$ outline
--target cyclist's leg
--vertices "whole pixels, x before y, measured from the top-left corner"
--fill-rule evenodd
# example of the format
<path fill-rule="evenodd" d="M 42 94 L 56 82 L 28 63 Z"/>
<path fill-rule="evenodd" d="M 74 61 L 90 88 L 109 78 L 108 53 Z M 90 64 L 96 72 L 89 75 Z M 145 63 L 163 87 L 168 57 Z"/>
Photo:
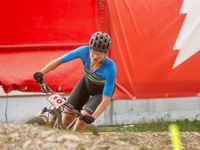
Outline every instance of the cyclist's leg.
<path fill-rule="evenodd" d="M 79 121 L 81 120 L 77 119 L 75 125 L 73 129 L 73 131 L 80 132 L 82 133 L 87 125 L 88 124 L 83 121 Z M 91 115 L 89 113 L 83 110 L 80 112 L 84 115 Z"/>
<path fill-rule="evenodd" d="M 81 110 L 82 108 L 88 100 L 90 95 L 89 94 L 86 88 L 84 87 L 85 83 L 85 76 L 83 76 L 74 88 L 69 97 L 67 101 L 67 104 L 74 108 L 78 110 Z M 69 115 L 70 111 L 66 109 L 64 110 L 68 113 L 64 113 L 64 115 L 62 121 L 65 127 L 68 127 L 75 118 L 75 116 L 71 114 L 70 113 Z"/>
<path fill-rule="evenodd" d="M 71 114 L 71 112 L 69 110 L 65 109 L 65 111 L 64 115 L 62 119 L 62 122 L 65 127 L 68 127 L 75 118 L 75 116 Z"/>
<path fill-rule="evenodd" d="M 92 96 L 86 104 L 81 112 L 83 115 L 92 115 L 100 103 L 101 103 L 102 99 L 102 94 L 99 94 Z M 84 130 L 87 125 L 88 124 L 83 121 L 80 121 L 78 118 L 74 127 L 73 131 L 83 132 Z"/>
<path fill-rule="evenodd" d="M 88 101 L 84 107 L 82 111 L 82 114 L 87 115 L 92 115 L 95 111 L 99 105 L 102 101 L 102 94 L 104 86 L 105 85 L 95 85 L 91 83 L 87 80 L 86 81 L 86 82 L 88 89 L 89 92 L 92 96 Z M 87 125 L 88 124 L 83 121 L 80 121 L 78 118 L 74 127 L 74 130 L 73 131 L 83 132 L 85 128 Z M 114 89 L 113 91 L 112 95 L 114 93 Z"/>

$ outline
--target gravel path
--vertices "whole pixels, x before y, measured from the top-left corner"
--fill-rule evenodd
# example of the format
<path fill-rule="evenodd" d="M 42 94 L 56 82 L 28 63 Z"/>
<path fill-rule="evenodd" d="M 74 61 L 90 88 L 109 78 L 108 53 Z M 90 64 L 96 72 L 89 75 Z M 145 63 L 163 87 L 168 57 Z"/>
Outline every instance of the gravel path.
<path fill-rule="evenodd" d="M 0 149 L 3 150 L 46 150 L 44 149 L 53 150 L 153 150 L 172 150 L 172 144 L 171 146 L 170 136 L 169 132 L 124 132 L 118 133 L 102 134 L 98 137 L 91 135 L 86 134 L 82 134 L 55 129 L 24 124 L 12 123 L 4 124 L 6 123 L 0 123 Z M 200 150 L 200 132 L 181 132 L 180 135 L 182 143 L 182 149 L 189 150 Z"/>
<path fill-rule="evenodd" d="M 172 147 L 170 139 L 170 133 L 168 132 L 129 132 L 125 133 L 115 133 L 103 135 L 100 135 L 101 137 L 111 139 L 120 139 L 133 144 L 142 146 L 150 149 L 157 150 L 172 150 Z M 200 133 L 198 132 L 180 132 L 179 134 L 180 136 L 182 148 L 184 150 L 200 150 Z"/>
<path fill-rule="evenodd" d="M 121 141 L 112 140 L 107 138 L 101 137 L 97 137 L 92 135 L 88 135 L 66 131 L 61 130 L 57 129 L 48 128 L 44 127 L 40 127 L 31 125 L 14 123 L 4 124 L 6 123 L 0 123 L 0 149 L 3 150 L 47 150 L 45 149 L 52 150 L 124 150 L 139 150 L 140 147 L 132 145 L 128 143 Z"/>

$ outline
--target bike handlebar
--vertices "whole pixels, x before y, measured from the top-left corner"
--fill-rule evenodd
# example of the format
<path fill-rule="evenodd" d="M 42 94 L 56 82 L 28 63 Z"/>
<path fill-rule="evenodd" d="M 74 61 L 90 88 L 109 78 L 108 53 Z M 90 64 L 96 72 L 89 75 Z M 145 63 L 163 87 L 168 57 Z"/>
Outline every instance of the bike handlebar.
<path fill-rule="evenodd" d="M 50 92 L 51 94 L 55 94 L 55 92 L 44 81 L 43 83 L 39 83 L 40 86 L 41 87 L 41 91 L 45 93 L 48 93 L 48 91 Z M 47 91 L 47 90 L 49 90 Z"/>
<path fill-rule="evenodd" d="M 42 92 L 47 93 L 48 93 L 48 91 L 52 94 L 57 94 L 44 82 L 40 83 L 37 83 L 40 85 L 41 89 Z M 80 111 L 73 108 L 65 103 L 66 104 L 61 105 L 67 109 L 68 107 L 69 109 L 68 110 L 75 114 L 76 117 L 80 117 L 84 116 Z"/>

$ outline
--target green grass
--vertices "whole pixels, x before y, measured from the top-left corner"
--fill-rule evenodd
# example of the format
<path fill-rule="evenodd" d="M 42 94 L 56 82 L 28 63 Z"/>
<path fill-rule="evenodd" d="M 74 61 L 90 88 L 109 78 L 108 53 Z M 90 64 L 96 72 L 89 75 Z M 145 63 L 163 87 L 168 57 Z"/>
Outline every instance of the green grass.
<path fill-rule="evenodd" d="M 101 127 L 97 127 L 100 133 L 101 132 L 118 132 L 119 131 L 121 126 L 99 126 Z"/>
<path fill-rule="evenodd" d="M 145 132 L 149 131 L 154 132 L 161 132 L 168 131 L 168 126 L 173 123 L 176 123 L 178 125 L 180 133 L 181 132 L 200 132 L 200 124 L 199 122 L 195 122 L 187 120 L 180 121 L 178 120 L 175 122 L 155 122 L 139 124 L 134 124 L 134 127 L 129 127 L 129 126 L 125 128 L 124 127 L 123 125 L 124 130 L 126 131 L 139 132 Z"/>
<path fill-rule="evenodd" d="M 149 132 L 147 131 L 156 132 L 169 132 L 168 129 L 169 125 L 173 123 L 177 124 L 179 128 L 179 132 L 200 132 L 200 121 L 197 120 L 198 116 L 200 116 L 200 114 L 199 114 L 194 118 L 196 119 L 191 120 L 187 119 L 183 120 L 178 120 L 174 122 L 171 121 L 169 115 L 167 115 L 162 118 L 157 118 L 157 121 L 153 120 L 149 122 L 145 121 L 145 118 L 144 118 L 140 121 L 138 123 L 128 124 L 129 125 L 123 124 L 118 126 L 112 127 L 105 126 L 101 127 L 98 127 L 99 131 L 102 132 L 107 132 L 111 131 L 116 132 L 122 132 L 122 134 L 123 136 L 118 137 L 116 140 L 124 141 L 134 145 L 138 145 L 137 144 L 140 139 L 136 136 L 132 136 L 133 134 L 131 133 L 136 132 Z M 149 148 L 145 147 L 140 147 L 140 149 L 138 150 L 149 150 Z M 165 141 L 165 144 L 171 144 L 171 143 L 170 139 L 169 139 Z"/>
<path fill-rule="evenodd" d="M 194 118 L 196 119 L 191 120 L 187 119 L 183 120 L 178 120 L 174 122 L 171 122 L 169 118 L 169 115 L 167 115 L 162 118 L 157 118 L 157 121 L 153 120 L 149 122 L 145 121 L 145 118 L 144 118 L 136 124 L 128 125 L 123 124 L 117 127 L 110 127 L 106 126 L 98 127 L 99 131 L 102 132 L 110 132 L 108 131 L 117 132 L 122 132 L 126 131 L 133 132 L 149 132 L 147 131 L 156 132 L 161 132 L 168 131 L 168 126 L 173 123 L 177 124 L 180 132 L 200 132 L 200 121 L 197 120 L 197 119 L 200 114 L 199 114 Z"/>

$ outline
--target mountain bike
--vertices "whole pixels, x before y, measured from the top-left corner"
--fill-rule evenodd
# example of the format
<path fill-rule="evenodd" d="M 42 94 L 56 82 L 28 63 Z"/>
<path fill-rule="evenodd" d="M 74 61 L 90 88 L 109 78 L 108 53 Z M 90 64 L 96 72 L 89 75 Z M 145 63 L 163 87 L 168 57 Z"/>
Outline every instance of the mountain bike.
<path fill-rule="evenodd" d="M 71 107 L 65 103 L 67 99 L 64 97 L 60 95 L 55 93 L 48 85 L 43 82 L 44 83 L 39 83 L 42 92 L 43 92 L 50 96 L 46 99 L 52 104 L 49 108 L 45 107 L 35 116 L 29 118 L 22 122 L 22 123 L 29 124 L 44 125 L 48 127 L 55 128 L 59 128 L 67 130 L 71 130 L 75 124 L 76 120 L 84 115 L 79 111 Z M 71 112 L 69 114 L 75 115 L 75 120 L 67 127 L 64 126 L 62 122 L 62 113 L 69 113 L 64 111 L 64 107 L 65 108 Z M 99 136 L 99 132 L 97 127 L 93 124 L 88 124 L 84 130 L 85 131 L 91 131 L 93 135 Z M 48 115 L 44 114 L 47 113 Z"/>

